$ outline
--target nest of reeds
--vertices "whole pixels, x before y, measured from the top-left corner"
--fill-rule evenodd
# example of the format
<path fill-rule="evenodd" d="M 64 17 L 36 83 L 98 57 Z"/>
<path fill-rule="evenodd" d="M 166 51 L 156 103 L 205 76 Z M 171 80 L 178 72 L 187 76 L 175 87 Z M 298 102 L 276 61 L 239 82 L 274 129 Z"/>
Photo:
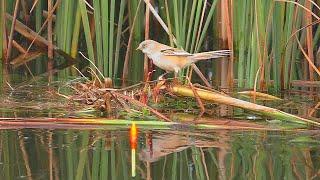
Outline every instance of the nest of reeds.
<path fill-rule="evenodd" d="M 88 106 L 92 106 L 97 109 L 106 114 L 106 116 L 119 118 L 120 112 L 124 112 L 129 113 L 138 118 L 141 114 L 142 117 L 149 116 L 156 116 L 161 119 L 168 121 L 170 120 L 168 118 L 150 106 L 146 105 L 151 96 L 155 102 L 158 102 L 160 97 L 160 91 L 165 88 L 164 83 L 166 81 L 155 81 L 139 83 L 134 85 L 123 88 L 114 88 L 111 78 L 105 78 L 102 80 L 95 76 L 94 80 L 88 80 L 84 82 L 76 82 L 71 86 L 75 93 L 71 96 L 68 96 L 68 99 L 81 103 Z"/>
<path fill-rule="evenodd" d="M 284 112 L 276 109 L 234 98 L 228 95 L 209 89 L 194 87 L 190 81 L 188 85 L 183 85 L 161 80 L 141 83 L 131 86 L 123 88 L 114 88 L 112 85 L 112 81 L 109 77 L 102 80 L 96 77 L 94 80 L 81 83 L 76 83 L 73 87 L 76 93 L 71 98 L 75 101 L 80 101 L 88 105 L 92 105 L 96 108 L 108 114 L 109 115 L 124 109 L 128 113 L 136 113 L 136 118 L 145 118 L 146 115 L 152 116 L 167 121 L 172 121 L 167 116 L 156 110 L 147 103 L 152 99 L 155 105 L 165 95 L 170 95 L 170 99 L 178 99 L 176 97 L 193 98 L 197 105 L 200 118 L 206 111 L 206 106 L 218 103 L 249 110 L 259 115 L 263 115 L 267 117 L 274 118 L 299 124 L 304 126 L 309 125 L 320 126 L 320 123 Z M 254 96 L 261 96 L 262 93 L 255 93 Z"/>

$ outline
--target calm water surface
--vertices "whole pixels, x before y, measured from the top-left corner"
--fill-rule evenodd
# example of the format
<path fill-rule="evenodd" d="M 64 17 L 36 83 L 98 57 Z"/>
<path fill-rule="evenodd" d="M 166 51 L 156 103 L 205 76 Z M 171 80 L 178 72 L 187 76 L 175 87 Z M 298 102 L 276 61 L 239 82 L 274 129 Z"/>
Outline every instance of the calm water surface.
<path fill-rule="evenodd" d="M 95 126 L 85 126 L 73 127 L 27 127 L 22 126 L 16 127 L 0 126 L 0 179 L 25 179 L 29 180 L 50 179 L 110 179 L 208 179 L 320 179 L 320 130 L 314 130 L 266 131 L 216 130 L 204 131 L 188 129 L 183 127 L 164 130 L 154 129 L 139 129 L 137 149 L 135 155 L 136 159 L 135 168 L 136 177 L 132 178 L 132 154 L 129 137 L 129 127 Z M 26 90 L 3 94 L 0 109 L 2 117 L 79 117 L 79 106 L 69 106 L 67 110 L 65 104 L 71 103 L 59 98 L 50 98 L 50 90 L 46 90 L 41 93 L 36 93 Z M 301 97 L 297 103 L 284 102 L 275 106 L 289 112 L 301 115 L 312 112 L 314 116 L 319 114 L 319 109 L 312 109 L 318 102 L 310 101 L 305 97 Z M 255 116 L 234 110 L 233 117 L 239 119 L 243 118 L 247 121 Z M 87 110 L 84 117 L 89 117 Z M 231 118 L 229 113 L 226 117 Z"/>
<path fill-rule="evenodd" d="M 158 130 L 141 130 L 139 134 L 139 139 L 136 154 L 136 179 L 268 179 L 319 179 L 320 157 L 320 131 L 298 132 L 294 133 L 290 132 L 257 132 L 249 131 L 245 132 L 223 131 L 197 132 Z M 101 129 L 97 130 L 55 129 L 14 129 L 0 131 L 1 139 L 1 146 L 0 175 L 1 179 L 50 179 L 50 175 L 55 179 L 131 179 L 131 152 L 128 134 L 128 130 L 111 130 Z"/>

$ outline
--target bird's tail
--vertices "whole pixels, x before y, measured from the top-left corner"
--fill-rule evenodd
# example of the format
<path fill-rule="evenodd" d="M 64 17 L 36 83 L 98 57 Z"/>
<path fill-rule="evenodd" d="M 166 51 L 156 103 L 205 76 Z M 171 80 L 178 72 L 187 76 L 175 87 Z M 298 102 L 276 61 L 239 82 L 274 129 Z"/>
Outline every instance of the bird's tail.
<path fill-rule="evenodd" d="M 192 58 L 196 63 L 196 61 L 210 59 L 217 58 L 230 56 L 231 52 L 230 50 L 219 50 L 215 51 L 204 52 L 193 54 Z"/>

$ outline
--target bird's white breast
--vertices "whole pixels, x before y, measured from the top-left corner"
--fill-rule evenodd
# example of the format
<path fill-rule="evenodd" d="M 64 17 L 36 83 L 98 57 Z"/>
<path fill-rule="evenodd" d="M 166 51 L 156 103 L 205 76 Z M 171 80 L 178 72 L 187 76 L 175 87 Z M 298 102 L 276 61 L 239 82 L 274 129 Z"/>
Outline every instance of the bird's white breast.
<path fill-rule="evenodd" d="M 152 59 L 153 63 L 154 64 L 158 67 L 166 71 L 172 72 L 174 71 L 178 68 L 180 67 L 176 67 L 174 63 L 173 63 L 169 60 L 165 59 L 165 56 L 164 56 L 159 53 L 156 53 L 148 55 L 149 58 Z"/>

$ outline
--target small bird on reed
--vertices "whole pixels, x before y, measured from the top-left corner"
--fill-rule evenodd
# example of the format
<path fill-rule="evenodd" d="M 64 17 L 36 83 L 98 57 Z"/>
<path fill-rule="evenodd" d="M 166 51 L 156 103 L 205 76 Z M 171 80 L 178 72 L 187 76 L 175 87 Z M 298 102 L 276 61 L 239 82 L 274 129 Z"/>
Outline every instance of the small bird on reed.
<path fill-rule="evenodd" d="M 230 50 L 221 50 L 205 52 L 198 53 L 192 54 L 180 49 L 174 48 L 160 43 L 153 40 L 146 40 L 142 42 L 138 46 L 137 50 L 139 49 L 140 50 L 150 58 L 156 66 L 164 70 L 168 73 L 169 72 L 174 72 L 176 78 L 179 72 L 179 71 L 188 66 L 201 60 L 204 60 L 229 56 L 231 52 Z"/>

